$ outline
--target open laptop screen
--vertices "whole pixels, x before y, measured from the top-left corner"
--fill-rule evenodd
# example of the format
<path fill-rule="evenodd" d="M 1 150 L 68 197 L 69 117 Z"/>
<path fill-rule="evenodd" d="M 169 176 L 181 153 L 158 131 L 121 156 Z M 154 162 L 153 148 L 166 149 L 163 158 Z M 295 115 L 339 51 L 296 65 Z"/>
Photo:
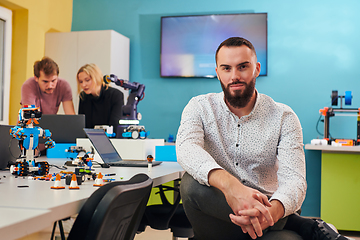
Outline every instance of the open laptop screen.
<path fill-rule="evenodd" d="M 85 138 L 86 136 L 83 130 L 85 126 L 85 115 L 81 114 L 77 115 L 60 115 L 62 114 L 56 115 L 42 115 L 41 119 L 39 119 L 39 126 L 44 129 L 49 129 L 52 134 L 51 138 L 57 143 L 76 143 L 76 138 Z M 40 138 L 40 142 L 42 143 L 45 141 Z"/>
<path fill-rule="evenodd" d="M 109 163 L 122 161 L 122 159 L 112 144 L 110 140 L 106 135 L 103 129 L 89 129 L 85 128 L 84 130 L 86 134 L 90 140 L 100 156 L 105 163 Z"/>
<path fill-rule="evenodd" d="M 17 158 L 20 157 L 21 152 L 19 147 L 18 144 L 18 140 L 17 140 L 10 135 L 10 129 L 14 126 L 6 125 L 0 125 L 0 169 L 5 169 L 7 166 L 9 161 L 16 161 Z"/>

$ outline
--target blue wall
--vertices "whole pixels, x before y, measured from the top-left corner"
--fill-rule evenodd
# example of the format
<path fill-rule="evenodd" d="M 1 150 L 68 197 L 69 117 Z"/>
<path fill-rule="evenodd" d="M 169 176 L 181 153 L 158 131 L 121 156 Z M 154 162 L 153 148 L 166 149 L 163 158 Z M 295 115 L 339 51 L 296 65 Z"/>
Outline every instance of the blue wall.
<path fill-rule="evenodd" d="M 73 18 L 72 31 L 112 29 L 130 38 L 130 80 L 146 84 L 146 97 L 139 105 L 139 110 L 143 116 L 141 123 L 149 131 L 152 138 L 167 138 L 169 134 L 176 134 L 182 110 L 191 97 L 208 92 L 221 92 L 221 87 L 216 79 L 172 79 L 159 77 L 160 47 L 160 16 L 219 13 L 268 12 L 268 76 L 258 78 L 256 86 L 259 92 L 267 94 L 277 101 L 282 102 L 292 107 L 299 117 L 302 124 L 305 144 L 319 136 L 316 130 L 316 124 L 319 117 L 319 109 L 330 105 L 331 90 L 338 90 L 340 95 L 349 89 L 353 94 L 353 107 L 360 107 L 360 84 L 358 80 L 360 67 L 356 67 L 360 62 L 358 38 L 360 34 L 360 2 L 355 0 L 333 1 L 316 1 L 256 0 L 252 1 L 232 0 L 184 0 L 180 1 L 162 0 L 73 0 Z M 303 216 L 320 216 L 320 174 L 321 166 L 319 151 L 306 151 L 308 190 L 306 199 L 303 206 Z M 330 131 L 333 137 L 356 138 L 356 117 L 336 117 L 331 119 Z M 319 123 L 319 130 L 323 133 L 323 124 Z"/>

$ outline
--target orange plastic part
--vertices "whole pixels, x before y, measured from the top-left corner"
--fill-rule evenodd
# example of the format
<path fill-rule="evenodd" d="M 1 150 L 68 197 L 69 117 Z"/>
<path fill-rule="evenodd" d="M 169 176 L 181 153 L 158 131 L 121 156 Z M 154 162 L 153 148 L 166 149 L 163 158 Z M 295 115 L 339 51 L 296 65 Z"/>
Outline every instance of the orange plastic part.
<path fill-rule="evenodd" d="M 328 107 L 324 107 L 324 109 L 320 109 L 319 112 L 320 113 L 324 116 L 326 116 L 326 112 L 327 113 L 329 108 Z"/>
<path fill-rule="evenodd" d="M 336 139 L 335 142 L 337 143 L 341 143 L 343 147 L 344 146 L 353 146 L 353 140 L 349 139 Z"/>

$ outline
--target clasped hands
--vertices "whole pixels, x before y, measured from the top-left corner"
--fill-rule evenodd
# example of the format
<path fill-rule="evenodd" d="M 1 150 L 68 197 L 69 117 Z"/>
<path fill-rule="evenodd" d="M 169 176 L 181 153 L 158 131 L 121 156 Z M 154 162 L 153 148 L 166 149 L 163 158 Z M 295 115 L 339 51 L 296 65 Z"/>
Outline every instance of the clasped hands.
<path fill-rule="evenodd" d="M 230 214 L 230 218 L 233 223 L 240 226 L 243 232 L 249 234 L 252 239 L 263 236 L 263 230 L 270 226 L 273 226 L 284 214 L 284 208 L 281 202 L 277 200 L 272 200 L 271 204 L 266 196 L 257 190 L 243 185 L 239 180 L 223 169 L 214 169 L 210 171 L 208 176 L 210 185 L 215 187 L 222 191 L 228 204 L 231 208 L 234 214 Z"/>
<path fill-rule="evenodd" d="M 232 192 L 232 193 L 225 194 L 227 201 L 229 205 L 232 209 L 235 214 L 230 214 L 230 218 L 233 223 L 240 226 L 243 232 L 249 234 L 252 239 L 263 236 L 263 230 L 270 226 L 273 226 L 274 224 L 279 218 L 274 216 L 274 206 L 268 200 L 267 196 L 254 189 L 247 187 L 243 185 L 241 191 Z M 278 200 L 275 205 L 278 206 L 278 202 L 282 205 Z M 273 216 L 275 218 L 275 222 Z"/>

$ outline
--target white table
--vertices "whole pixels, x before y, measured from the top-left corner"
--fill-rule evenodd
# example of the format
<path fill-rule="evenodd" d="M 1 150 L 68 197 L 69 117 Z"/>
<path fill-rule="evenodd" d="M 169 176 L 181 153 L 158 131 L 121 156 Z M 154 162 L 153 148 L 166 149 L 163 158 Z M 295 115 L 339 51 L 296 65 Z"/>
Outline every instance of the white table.
<path fill-rule="evenodd" d="M 52 223 L 78 213 L 85 201 L 98 187 L 93 186 L 94 181 L 85 181 L 79 186 L 81 190 L 69 190 L 64 180 L 61 180 L 66 189 L 56 190 L 50 188 L 54 185 L 53 181 L 30 180 L 26 177 L 16 177 L 7 172 L 0 172 L 0 217 L 0 233 L 1 239 L 16 239 L 38 231 Z M 96 173 L 101 172 L 102 174 L 111 173 L 117 174 L 107 178 L 115 178 L 116 181 L 127 180 L 138 173 L 144 173 L 153 179 L 153 185 L 156 186 L 182 177 L 184 171 L 177 162 L 164 162 L 160 165 L 152 168 L 150 173 L 147 168 L 129 167 L 96 168 Z M 48 163 L 60 166 L 67 160 L 65 159 L 48 159 Z M 52 167 L 49 172 L 58 172 L 61 170 Z M 24 222 L 31 223 L 31 227 L 24 228 Z"/>
<path fill-rule="evenodd" d="M 27 235 L 36 232 L 43 230 L 45 226 L 49 226 L 49 220 L 48 220 L 51 216 L 51 210 L 34 209 L 22 208 L 18 208 L 0 207 L 0 239 L 16 239 Z"/>

